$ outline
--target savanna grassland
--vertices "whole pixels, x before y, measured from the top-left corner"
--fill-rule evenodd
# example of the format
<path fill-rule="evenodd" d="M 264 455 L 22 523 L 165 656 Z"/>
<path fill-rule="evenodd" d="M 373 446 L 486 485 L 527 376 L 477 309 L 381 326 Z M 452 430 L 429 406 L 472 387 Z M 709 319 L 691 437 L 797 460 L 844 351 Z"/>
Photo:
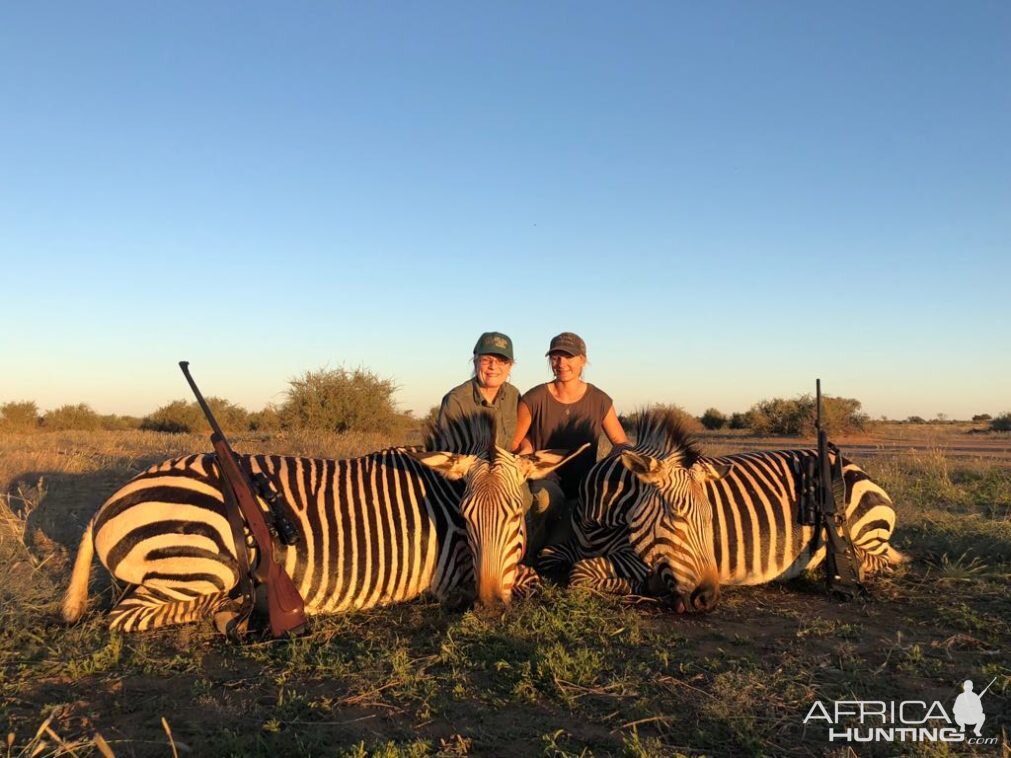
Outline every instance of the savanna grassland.
<path fill-rule="evenodd" d="M 379 610 L 312 619 L 307 636 L 283 642 L 255 632 L 243 646 L 228 644 L 206 623 L 136 635 L 109 633 L 102 618 L 114 595 L 104 571 L 93 570 L 91 610 L 79 626 L 66 627 L 59 618 L 59 605 L 82 528 L 106 496 L 150 464 L 181 453 L 210 450 L 206 436 L 132 432 L 0 433 L 0 733 L 7 755 L 389 756 L 458 755 L 941 755 L 952 754 L 1007 755 L 1011 716 L 1011 440 L 937 427 L 918 434 L 908 425 L 840 445 L 891 493 L 899 512 L 894 544 L 914 560 L 871 584 L 872 601 L 843 603 L 826 598 L 817 576 L 782 585 L 725 590 L 719 609 L 705 616 L 678 615 L 649 601 L 629 602 L 552 587 L 500 614 L 446 610 L 430 599 Z M 939 701 L 949 710 L 967 677 L 981 687 L 996 679 L 982 700 L 987 719 L 982 733 L 998 744 L 868 743 L 851 746 L 829 740 L 825 722 L 803 720 L 817 700 Z M 377 435 L 286 435 L 233 438 L 237 451 L 349 457 L 393 442 Z M 717 455 L 764 443 L 751 438 L 701 435 L 705 451 Z"/>

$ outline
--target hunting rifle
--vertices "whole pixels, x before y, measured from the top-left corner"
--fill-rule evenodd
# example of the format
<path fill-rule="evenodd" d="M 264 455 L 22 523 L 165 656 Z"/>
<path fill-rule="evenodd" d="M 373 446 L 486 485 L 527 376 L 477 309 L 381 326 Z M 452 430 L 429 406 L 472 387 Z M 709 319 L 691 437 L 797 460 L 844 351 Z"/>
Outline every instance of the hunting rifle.
<path fill-rule="evenodd" d="M 272 532 L 280 533 L 282 541 L 289 545 L 297 540 L 297 533 L 281 512 L 276 493 L 269 489 L 269 480 L 257 481 L 263 498 L 272 510 L 273 529 L 269 526 L 259 505 L 249 476 L 242 468 L 208 405 L 190 374 L 188 361 L 180 361 L 179 365 L 212 429 L 211 439 L 222 475 L 222 490 L 233 534 L 239 567 L 241 591 L 244 597 L 242 613 L 228 624 L 228 635 L 233 638 L 237 637 L 237 627 L 248 618 L 253 604 L 252 577 L 265 586 L 270 626 L 274 637 L 299 633 L 306 624 L 304 602 L 291 577 L 286 574 L 276 557 Z M 249 567 L 242 518 L 248 526 L 259 555 L 255 569 Z"/>
<path fill-rule="evenodd" d="M 801 473 L 800 524 L 816 527 L 811 550 L 817 549 L 822 526 L 826 534 L 825 549 L 826 590 L 840 599 L 851 599 L 855 596 L 867 597 L 867 592 L 862 583 L 860 564 L 856 556 L 846 517 L 845 484 L 842 468 L 842 458 L 838 447 L 829 441 L 821 422 L 822 405 L 820 379 L 816 379 L 816 411 L 817 459 L 807 459 L 806 469 Z"/>

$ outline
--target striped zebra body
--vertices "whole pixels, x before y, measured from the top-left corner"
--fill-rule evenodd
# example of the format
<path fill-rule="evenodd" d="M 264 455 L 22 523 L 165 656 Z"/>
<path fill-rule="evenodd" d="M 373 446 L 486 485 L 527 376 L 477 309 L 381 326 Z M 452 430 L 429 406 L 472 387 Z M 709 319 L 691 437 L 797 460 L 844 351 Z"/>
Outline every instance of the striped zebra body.
<path fill-rule="evenodd" d="M 643 414 L 634 448 L 618 451 L 597 463 L 582 483 L 582 498 L 573 517 L 575 539 L 568 545 L 547 552 L 541 565 L 547 570 L 571 567 L 570 583 L 616 593 L 673 595 L 679 605 L 704 611 L 716 605 L 721 584 L 756 584 L 791 578 L 819 565 L 825 558 L 824 540 L 816 539 L 815 528 L 798 524 L 799 479 L 807 460 L 818 455 L 812 450 L 758 452 L 718 457 L 702 457 L 673 417 L 657 414 Z M 904 558 L 887 543 L 895 524 L 895 511 L 886 493 L 860 468 L 843 457 L 847 523 L 862 571 L 873 574 Z"/>
<path fill-rule="evenodd" d="M 237 456 L 251 474 L 264 473 L 280 496 L 301 539 L 293 546 L 274 550 L 304 599 L 308 614 L 332 613 L 404 601 L 429 592 L 441 599 L 479 599 L 485 603 L 509 602 L 515 590 L 535 580 L 533 572 L 519 565 L 525 545 L 522 485 L 525 478 L 545 475 L 566 459 L 547 450 L 521 458 L 493 448 L 478 452 L 448 452 L 393 448 L 345 461 L 259 455 Z M 73 622 L 83 614 L 93 549 L 112 575 L 132 587 L 110 614 L 110 627 L 136 631 L 195 620 L 228 606 L 240 579 L 236 550 L 225 509 L 220 469 L 214 455 L 195 455 L 159 463 L 133 479 L 102 505 L 84 535 L 64 607 L 64 617 Z M 256 562 L 255 549 L 248 547 L 251 566 Z"/>

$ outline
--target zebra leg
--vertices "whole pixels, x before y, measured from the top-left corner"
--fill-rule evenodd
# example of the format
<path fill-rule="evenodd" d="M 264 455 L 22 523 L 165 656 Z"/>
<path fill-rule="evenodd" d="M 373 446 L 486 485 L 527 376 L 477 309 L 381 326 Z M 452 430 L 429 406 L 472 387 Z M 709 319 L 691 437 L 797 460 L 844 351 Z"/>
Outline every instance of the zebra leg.
<path fill-rule="evenodd" d="M 571 587 L 589 589 L 610 594 L 623 595 L 637 595 L 646 593 L 648 572 L 644 564 L 629 549 L 628 555 L 616 554 L 580 560 L 576 562 L 571 571 L 569 581 Z"/>
<path fill-rule="evenodd" d="M 222 592 L 198 596 L 188 600 L 179 600 L 151 587 L 140 585 L 128 590 L 126 594 L 109 613 L 109 628 L 126 632 L 145 631 L 165 626 L 189 623 L 206 617 L 231 602 L 228 592 Z"/>
<path fill-rule="evenodd" d="M 539 591 L 542 585 L 541 579 L 537 571 L 521 563 L 518 567 L 516 579 L 512 589 L 512 595 L 514 599 L 525 599 L 531 597 Z"/>
<path fill-rule="evenodd" d="M 579 560 L 579 551 L 574 542 L 563 544 L 546 546 L 536 557 L 535 564 L 538 572 L 552 576 L 563 576 L 570 572 L 575 563 Z"/>

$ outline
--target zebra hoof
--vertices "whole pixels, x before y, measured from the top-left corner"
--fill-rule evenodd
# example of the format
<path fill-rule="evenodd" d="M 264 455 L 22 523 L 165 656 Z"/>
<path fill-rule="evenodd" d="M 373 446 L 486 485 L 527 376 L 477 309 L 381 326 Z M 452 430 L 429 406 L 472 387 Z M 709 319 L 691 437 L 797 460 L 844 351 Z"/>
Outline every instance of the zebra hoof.
<path fill-rule="evenodd" d="M 237 642 L 241 641 L 241 637 L 247 632 L 249 615 L 239 604 L 228 603 L 217 610 L 213 616 L 213 623 L 218 632 L 232 641 Z"/>

